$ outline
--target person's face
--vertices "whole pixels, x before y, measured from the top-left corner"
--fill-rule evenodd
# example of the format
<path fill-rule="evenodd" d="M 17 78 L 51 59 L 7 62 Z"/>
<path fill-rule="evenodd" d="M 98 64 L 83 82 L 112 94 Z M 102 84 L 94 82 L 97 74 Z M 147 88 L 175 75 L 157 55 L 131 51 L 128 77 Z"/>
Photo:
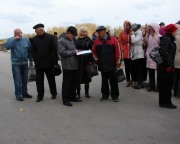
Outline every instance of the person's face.
<path fill-rule="evenodd" d="M 68 38 L 72 40 L 74 40 L 76 36 L 75 37 L 72 33 L 68 32 L 67 35 Z"/>
<path fill-rule="evenodd" d="M 35 30 L 36 34 L 40 36 L 41 35 L 45 32 L 40 28 L 36 28 Z"/>
<path fill-rule="evenodd" d="M 87 31 L 81 31 L 80 35 L 82 38 L 87 37 Z"/>
<path fill-rule="evenodd" d="M 147 34 L 146 33 L 144 28 L 141 29 L 143 35 Z"/>
<path fill-rule="evenodd" d="M 171 34 L 173 35 L 171 36 L 174 36 L 174 38 L 177 34 L 177 30 Z"/>
<path fill-rule="evenodd" d="M 15 30 L 14 33 L 15 38 L 17 35 L 20 39 L 22 36 L 22 31 L 20 30 Z"/>
<path fill-rule="evenodd" d="M 129 23 L 127 23 L 126 26 L 126 30 L 130 30 L 131 27 Z"/>
<path fill-rule="evenodd" d="M 152 33 L 150 34 L 155 33 L 155 31 L 152 26 L 149 26 L 149 33 Z"/>
<path fill-rule="evenodd" d="M 145 32 L 148 33 L 149 33 L 149 27 L 147 25 L 145 28 Z"/>
<path fill-rule="evenodd" d="M 106 30 L 103 30 L 98 32 L 98 37 L 101 38 L 105 38 L 106 34 Z"/>

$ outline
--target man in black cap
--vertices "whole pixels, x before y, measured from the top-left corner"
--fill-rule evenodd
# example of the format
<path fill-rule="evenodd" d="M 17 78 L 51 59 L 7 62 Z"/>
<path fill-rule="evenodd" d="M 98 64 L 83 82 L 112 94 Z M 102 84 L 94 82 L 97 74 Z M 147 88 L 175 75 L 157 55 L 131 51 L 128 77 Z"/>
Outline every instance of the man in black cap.
<path fill-rule="evenodd" d="M 77 55 L 78 49 L 77 51 L 75 43 L 74 40 L 76 35 L 77 37 L 77 29 L 74 27 L 72 26 L 68 27 L 68 28 L 64 37 L 60 39 L 59 44 L 59 53 L 61 57 L 61 60 L 63 72 L 62 93 L 62 97 L 63 103 L 65 106 L 72 106 L 71 101 L 76 102 L 81 102 L 81 100 L 76 98 L 76 81 L 78 66 L 78 59 Z"/>
<path fill-rule="evenodd" d="M 107 100 L 108 99 L 110 94 L 114 102 L 118 102 L 118 98 L 119 94 L 118 84 L 115 73 L 116 69 L 120 68 L 120 55 L 118 42 L 116 38 L 108 33 L 107 32 L 105 27 L 103 26 L 99 26 L 96 31 L 97 33 L 98 31 L 98 37 L 94 42 L 93 48 L 92 49 L 95 61 L 98 63 L 98 68 L 100 72 L 101 70 L 102 81 L 102 85 L 101 89 L 102 95 L 101 101 Z M 109 84 L 110 82 L 111 91 L 111 93 L 109 89 Z"/>
<path fill-rule="evenodd" d="M 44 25 L 42 24 L 38 24 L 33 27 L 34 28 L 37 35 L 36 36 L 32 38 L 32 45 L 31 50 L 32 48 L 32 54 L 36 69 L 36 81 L 37 91 L 38 93 L 36 102 L 39 102 L 43 100 L 44 94 L 44 73 L 45 73 L 49 84 L 50 90 L 52 97 L 52 99 L 56 99 L 57 93 L 56 87 L 55 76 L 53 72 L 53 67 L 58 64 L 57 47 L 57 43 L 54 36 L 45 32 L 44 29 Z"/>

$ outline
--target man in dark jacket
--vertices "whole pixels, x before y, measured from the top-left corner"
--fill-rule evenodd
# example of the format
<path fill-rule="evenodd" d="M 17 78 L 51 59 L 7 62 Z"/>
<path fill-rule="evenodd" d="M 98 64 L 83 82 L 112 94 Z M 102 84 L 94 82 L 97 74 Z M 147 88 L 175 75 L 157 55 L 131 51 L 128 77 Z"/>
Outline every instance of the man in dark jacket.
<path fill-rule="evenodd" d="M 63 104 L 66 106 L 72 106 L 71 101 L 78 102 L 82 101 L 81 100 L 76 98 L 76 81 L 78 66 L 78 61 L 77 52 L 76 46 L 74 42 L 75 36 L 77 36 L 77 30 L 75 27 L 71 26 L 69 27 L 68 28 L 66 34 L 63 38 L 60 39 L 59 44 L 59 52 L 61 57 L 61 61 L 63 70 L 63 74 L 62 91 L 62 96 Z"/>
<path fill-rule="evenodd" d="M 98 32 L 98 38 L 94 41 L 94 45 L 92 49 L 95 61 L 97 61 L 98 65 L 99 71 L 101 71 L 102 81 L 102 86 L 101 90 L 102 94 L 102 101 L 108 99 L 110 93 L 109 88 L 109 82 L 110 80 L 111 92 L 111 96 L 114 102 L 118 102 L 119 91 L 118 87 L 118 83 L 116 77 L 115 70 L 120 67 L 120 59 L 119 46 L 117 40 L 114 36 L 109 36 L 111 35 L 107 34 L 106 29 L 104 26 L 100 26 L 96 31 Z"/>
<path fill-rule="evenodd" d="M 57 43 L 54 36 L 50 34 L 47 34 L 44 30 L 44 25 L 42 24 L 38 24 L 33 27 L 34 28 L 37 35 L 32 39 L 32 54 L 36 69 L 36 79 L 37 91 L 38 93 L 36 102 L 39 102 L 43 100 L 44 94 L 44 73 L 45 73 L 49 84 L 50 90 L 52 97 L 52 99 L 55 99 L 57 94 L 55 78 L 55 76 L 53 73 L 53 67 L 58 64 L 57 47 Z"/>

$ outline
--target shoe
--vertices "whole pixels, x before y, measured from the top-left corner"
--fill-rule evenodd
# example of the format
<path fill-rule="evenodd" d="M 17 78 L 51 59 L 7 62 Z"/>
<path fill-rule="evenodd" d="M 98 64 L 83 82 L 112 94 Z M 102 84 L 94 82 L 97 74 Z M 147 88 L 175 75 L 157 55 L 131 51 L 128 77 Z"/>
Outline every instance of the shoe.
<path fill-rule="evenodd" d="M 133 88 L 135 89 L 139 89 L 143 88 L 143 85 L 139 85 L 135 87 Z"/>
<path fill-rule="evenodd" d="M 131 86 L 131 82 L 128 82 L 126 86 L 126 87 L 130 87 Z"/>
<path fill-rule="evenodd" d="M 88 92 L 87 94 L 85 94 L 86 99 L 87 98 L 91 98 L 91 97 Z"/>
<path fill-rule="evenodd" d="M 176 105 L 172 104 L 161 104 L 158 106 L 166 108 L 176 109 L 178 107 Z"/>
<path fill-rule="evenodd" d="M 149 87 L 147 90 L 148 92 L 153 91 L 153 89 Z"/>
<path fill-rule="evenodd" d="M 26 94 L 21 97 L 25 98 L 32 98 L 32 95 Z"/>
<path fill-rule="evenodd" d="M 155 92 L 159 92 L 159 89 L 157 88 L 153 91 Z"/>
<path fill-rule="evenodd" d="M 23 101 L 25 100 L 21 97 L 17 97 L 16 100 L 19 101 Z"/>
<path fill-rule="evenodd" d="M 112 100 L 115 102 L 119 102 L 118 98 Z"/>
<path fill-rule="evenodd" d="M 103 102 L 104 101 L 108 100 L 108 98 L 105 98 L 103 97 L 99 100 Z"/>
<path fill-rule="evenodd" d="M 56 99 L 57 97 L 57 95 L 52 95 L 51 99 Z"/>
<path fill-rule="evenodd" d="M 80 99 L 81 101 L 81 97 L 80 94 L 77 94 L 76 99 Z"/>
<path fill-rule="evenodd" d="M 43 100 L 43 98 L 38 98 L 37 97 L 36 102 L 39 102 Z"/>
<path fill-rule="evenodd" d="M 67 103 L 62 103 L 66 106 L 72 107 L 73 105 L 69 102 L 65 102 Z"/>
<path fill-rule="evenodd" d="M 82 102 L 82 99 L 79 99 L 75 98 L 77 99 L 73 99 L 70 101 L 75 102 Z"/>

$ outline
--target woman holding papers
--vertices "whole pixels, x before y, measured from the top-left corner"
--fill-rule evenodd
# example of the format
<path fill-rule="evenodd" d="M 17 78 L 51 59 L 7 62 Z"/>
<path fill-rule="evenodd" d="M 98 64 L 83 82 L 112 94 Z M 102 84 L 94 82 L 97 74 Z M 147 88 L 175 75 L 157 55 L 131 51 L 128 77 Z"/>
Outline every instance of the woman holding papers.
<path fill-rule="evenodd" d="M 80 93 L 81 87 L 80 85 L 83 84 L 85 84 L 85 96 L 86 98 L 90 98 L 89 91 L 89 82 L 91 82 L 91 78 L 89 78 L 86 69 L 87 65 L 92 64 L 94 61 L 92 53 L 85 53 L 78 56 L 79 58 L 79 64 L 77 78 L 77 98 L 80 99 L 81 99 Z M 93 45 L 93 44 L 92 40 L 88 37 L 88 32 L 87 27 L 83 26 L 84 27 L 80 27 L 79 30 L 78 37 L 76 41 L 76 46 L 79 51 L 91 50 Z"/>

